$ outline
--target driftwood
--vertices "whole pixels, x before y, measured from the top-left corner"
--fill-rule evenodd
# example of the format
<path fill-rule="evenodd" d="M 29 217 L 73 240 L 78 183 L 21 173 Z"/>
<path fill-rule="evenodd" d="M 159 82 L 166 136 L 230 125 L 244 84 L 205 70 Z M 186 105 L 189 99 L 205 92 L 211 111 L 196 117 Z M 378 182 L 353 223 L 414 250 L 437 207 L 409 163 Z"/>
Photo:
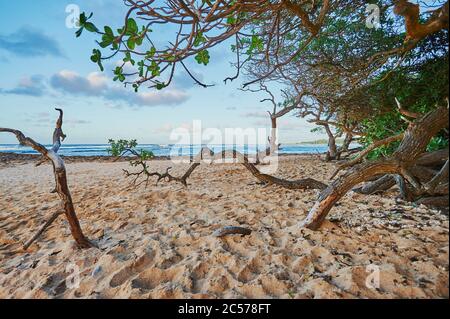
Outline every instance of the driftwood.
<path fill-rule="evenodd" d="M 55 187 L 55 191 L 59 196 L 61 200 L 61 205 L 69 224 L 71 233 L 78 247 L 83 248 L 88 248 L 94 246 L 84 235 L 82 231 L 77 217 L 75 211 L 70 191 L 68 187 L 65 164 L 61 157 L 57 153 L 61 145 L 61 140 L 66 137 L 62 130 L 63 112 L 61 109 L 57 109 L 60 113 L 53 136 L 53 145 L 50 149 L 46 149 L 43 145 L 24 135 L 21 131 L 8 128 L 0 128 L 0 132 L 5 132 L 14 134 L 21 145 L 28 146 L 41 154 L 44 158 L 52 163 L 56 185 Z M 49 226 L 47 226 L 42 230 L 43 232 Z"/>
<path fill-rule="evenodd" d="M 262 183 L 266 185 L 277 185 L 285 188 L 302 190 L 307 189 L 318 189 L 322 190 L 317 201 L 300 225 L 314 230 L 318 228 L 334 205 L 349 191 L 359 184 L 369 181 L 371 182 L 356 190 L 361 193 L 372 194 L 387 190 L 395 185 L 399 186 L 401 197 L 407 200 L 433 205 L 449 205 L 444 201 L 448 196 L 449 183 L 445 183 L 448 178 L 448 150 L 442 150 L 431 153 L 424 153 L 431 138 L 444 129 L 448 127 L 448 117 L 449 111 L 448 107 L 439 107 L 410 123 L 407 130 L 403 133 L 376 143 L 379 146 L 401 139 L 400 145 L 391 157 L 374 161 L 360 162 L 369 151 L 364 151 L 347 165 L 350 169 L 328 186 L 321 182 L 308 178 L 292 181 L 282 179 L 266 174 L 261 173 L 255 165 L 249 162 L 247 156 L 235 151 L 223 151 L 216 154 L 209 148 L 203 148 L 199 154 L 195 157 L 188 169 L 182 176 L 173 176 L 168 168 L 164 173 L 150 172 L 145 161 L 136 162 L 143 168 L 139 171 L 132 173 L 125 170 L 126 175 L 134 178 L 133 184 L 137 186 L 143 183 L 148 184 L 150 178 L 157 176 L 157 183 L 163 180 L 169 182 L 177 182 L 187 186 L 187 181 L 190 176 L 202 162 L 211 162 L 226 159 L 236 159 Z M 426 172 L 417 178 L 413 172 L 419 171 Z M 435 165 L 444 165 L 439 169 L 435 171 Z M 136 185 L 137 180 L 142 177 L 145 179 Z M 369 147 L 370 151 L 376 147 Z"/>
<path fill-rule="evenodd" d="M 137 172 L 129 172 L 128 170 L 124 170 L 127 177 L 134 177 L 132 184 L 137 187 L 145 183 L 147 186 L 150 178 L 157 177 L 157 183 L 163 180 L 167 182 L 177 182 L 187 187 L 187 180 L 197 167 L 201 165 L 202 162 L 207 163 L 228 159 L 237 159 L 237 163 L 242 164 L 256 178 L 262 183 L 266 185 L 275 185 L 294 190 L 316 189 L 323 190 L 328 186 L 321 182 L 311 178 L 306 178 L 292 181 L 283 179 L 266 174 L 261 173 L 255 164 L 251 163 L 246 155 L 234 150 L 226 150 L 216 154 L 211 149 L 204 147 L 196 157 L 195 157 L 187 171 L 181 177 L 173 176 L 170 172 L 170 167 L 163 173 L 149 171 L 146 162 L 137 160 L 134 166 L 140 166 L 141 170 Z M 140 177 L 143 177 L 143 181 L 137 182 Z"/>
<path fill-rule="evenodd" d="M 243 236 L 245 236 L 250 235 L 252 231 L 250 229 L 241 227 L 231 226 L 226 226 L 215 231 L 212 235 L 215 237 L 223 237 L 227 235 L 240 234 Z"/>

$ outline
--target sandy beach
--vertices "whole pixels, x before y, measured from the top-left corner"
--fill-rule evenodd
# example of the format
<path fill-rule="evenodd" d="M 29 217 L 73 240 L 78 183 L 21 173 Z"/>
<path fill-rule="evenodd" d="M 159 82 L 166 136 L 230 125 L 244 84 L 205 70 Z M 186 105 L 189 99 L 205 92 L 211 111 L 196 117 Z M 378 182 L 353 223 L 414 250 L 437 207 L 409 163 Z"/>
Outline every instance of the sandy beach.
<path fill-rule="evenodd" d="M 21 245 L 58 209 L 59 197 L 51 192 L 54 182 L 51 165 L 34 168 L 33 161 L 10 161 L 0 166 L 0 298 L 449 298 L 449 225 L 448 214 L 422 206 L 415 207 L 397 200 L 395 188 L 386 196 L 366 196 L 351 192 L 334 208 L 322 228 L 316 232 L 297 227 L 314 202 L 319 191 L 293 191 L 274 186 L 262 187 L 243 166 L 235 164 L 203 165 L 191 175 L 188 189 L 174 182 L 131 189 L 121 170 L 129 167 L 127 162 L 67 162 L 68 179 L 78 217 L 85 234 L 98 245 L 100 249 L 77 250 L 63 215 L 25 252 Z M 336 164 L 319 161 L 317 156 L 281 156 L 278 176 L 290 179 L 312 177 L 326 183 Z M 242 237 L 237 234 L 217 239 L 211 233 L 223 226 L 243 226 L 252 230 L 251 235 Z M 372 265 L 379 268 L 379 287 L 374 290 L 365 284 Z M 163 171 L 173 164 L 166 159 L 148 162 L 152 170 Z M 174 174 L 183 172 L 186 166 L 173 167 Z M 79 282 L 70 278 L 79 272 Z"/>

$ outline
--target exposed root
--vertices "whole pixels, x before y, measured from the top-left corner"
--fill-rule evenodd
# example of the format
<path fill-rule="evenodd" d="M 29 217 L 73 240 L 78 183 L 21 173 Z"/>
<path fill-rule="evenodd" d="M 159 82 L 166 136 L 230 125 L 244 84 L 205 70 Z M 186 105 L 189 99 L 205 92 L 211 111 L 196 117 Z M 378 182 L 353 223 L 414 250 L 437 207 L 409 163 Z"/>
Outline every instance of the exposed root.
<path fill-rule="evenodd" d="M 449 107 L 439 107 L 418 119 L 409 125 L 408 129 L 403 133 L 386 140 L 395 140 L 402 135 L 402 140 L 398 148 L 390 158 L 359 164 L 353 167 L 342 176 L 336 180 L 321 193 L 318 200 L 311 210 L 306 218 L 301 224 L 302 227 L 306 227 L 314 230 L 318 228 L 334 205 L 337 201 L 356 185 L 369 180 L 374 177 L 389 174 L 402 176 L 394 178 L 401 190 L 402 197 L 416 199 L 425 195 L 431 195 L 418 179 L 411 172 L 411 167 L 418 164 L 418 159 L 422 158 L 428 144 L 432 137 L 448 126 Z M 448 175 L 448 156 L 445 164 L 440 170 L 436 177 L 432 179 L 433 183 L 427 184 L 429 189 L 434 189 L 434 194 L 438 188 L 442 192 L 446 192 L 446 195 L 437 198 L 427 200 L 424 198 L 419 198 L 418 203 L 425 203 L 442 204 L 446 196 L 448 197 L 448 183 L 442 183 L 448 179 L 443 177 Z M 375 182 L 383 186 L 392 182 L 391 177 L 383 177 Z M 411 187 L 407 187 L 406 180 Z M 363 157 L 358 156 L 358 161 Z M 377 190 L 376 188 L 371 190 L 372 192 Z"/>

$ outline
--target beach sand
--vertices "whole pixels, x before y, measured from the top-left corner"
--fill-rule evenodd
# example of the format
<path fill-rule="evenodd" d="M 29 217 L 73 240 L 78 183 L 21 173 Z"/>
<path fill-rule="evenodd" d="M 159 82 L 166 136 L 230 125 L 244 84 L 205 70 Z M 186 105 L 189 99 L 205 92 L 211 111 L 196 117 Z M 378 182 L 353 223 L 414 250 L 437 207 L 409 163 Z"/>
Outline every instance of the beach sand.
<path fill-rule="evenodd" d="M 367 196 L 350 192 L 336 206 L 321 229 L 315 232 L 297 227 L 317 198 L 318 190 L 294 191 L 272 186 L 264 187 L 258 184 L 251 174 L 238 164 L 202 165 L 192 175 L 187 189 L 176 183 L 130 189 L 122 171 L 129 163 L 91 162 L 73 162 L 67 164 L 68 178 L 77 213 L 84 233 L 99 245 L 100 249 L 77 250 L 63 215 L 26 252 L 21 249 L 21 243 L 26 240 L 56 211 L 59 204 L 58 195 L 49 193 L 55 185 L 50 164 L 35 168 L 32 161 L 3 164 L 0 168 L 0 298 L 422 298 L 449 297 L 449 223 L 447 214 L 422 206 L 417 207 L 399 202 L 394 188 L 385 196 Z M 310 177 L 327 182 L 335 164 L 322 162 L 315 156 L 281 156 L 278 176 L 292 179 Z M 250 236 L 233 235 L 222 238 L 213 237 L 211 233 L 223 226 L 243 226 L 253 230 Z M 150 169 L 162 171 L 173 164 L 166 160 L 150 161 Z M 176 166 L 172 173 L 181 173 L 187 166 Z M 375 284 L 379 273 L 379 287 Z"/>

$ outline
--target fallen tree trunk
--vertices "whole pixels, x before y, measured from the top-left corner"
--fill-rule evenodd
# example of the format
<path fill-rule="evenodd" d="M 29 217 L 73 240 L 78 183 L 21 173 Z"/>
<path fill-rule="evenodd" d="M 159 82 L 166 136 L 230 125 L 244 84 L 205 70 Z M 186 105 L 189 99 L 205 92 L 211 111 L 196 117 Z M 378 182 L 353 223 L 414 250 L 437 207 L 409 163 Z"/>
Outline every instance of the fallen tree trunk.
<path fill-rule="evenodd" d="M 418 157 L 414 165 L 409 168 L 410 173 L 416 178 L 418 179 L 421 184 L 426 184 L 438 176 L 439 172 L 434 167 L 445 164 L 440 170 L 445 172 L 446 159 L 448 159 L 449 152 L 449 148 L 425 153 Z M 353 191 L 362 194 L 369 195 L 381 193 L 388 190 L 397 184 L 396 179 L 394 175 L 382 175 L 374 180 L 369 182 L 358 188 L 354 188 Z M 442 179 L 435 179 L 434 183 L 438 184 Z"/>
<path fill-rule="evenodd" d="M 62 130 L 62 118 L 63 114 L 62 110 L 57 109 L 60 113 L 53 136 L 53 145 L 51 149 L 47 149 L 42 145 L 30 138 L 25 136 L 21 131 L 7 128 L 0 128 L 0 132 L 5 132 L 14 134 L 21 145 L 28 146 L 40 153 L 44 158 L 52 163 L 56 185 L 55 189 L 61 200 L 62 208 L 69 223 L 71 233 L 76 243 L 79 248 L 88 248 L 94 245 L 84 236 L 74 209 L 73 203 L 67 182 L 66 170 L 64 162 L 62 159 L 57 153 L 61 145 L 61 138 L 66 138 Z"/>
<path fill-rule="evenodd" d="M 442 196 L 430 197 L 426 197 L 419 199 L 416 203 L 418 204 L 422 204 L 427 206 L 438 207 L 448 207 L 449 199 L 449 195 L 446 195 Z"/>
<path fill-rule="evenodd" d="M 398 148 L 390 158 L 376 161 L 363 163 L 355 166 L 342 176 L 336 180 L 321 193 L 317 202 L 309 212 L 307 217 L 302 221 L 301 226 L 315 230 L 319 227 L 336 202 L 341 199 L 344 195 L 356 185 L 378 175 L 391 174 L 400 174 L 410 182 L 414 183 L 410 177 L 409 168 L 414 165 L 416 160 L 425 150 L 431 138 L 444 128 L 448 127 L 448 121 L 449 111 L 448 107 L 439 107 L 425 115 L 409 125 Z"/>

